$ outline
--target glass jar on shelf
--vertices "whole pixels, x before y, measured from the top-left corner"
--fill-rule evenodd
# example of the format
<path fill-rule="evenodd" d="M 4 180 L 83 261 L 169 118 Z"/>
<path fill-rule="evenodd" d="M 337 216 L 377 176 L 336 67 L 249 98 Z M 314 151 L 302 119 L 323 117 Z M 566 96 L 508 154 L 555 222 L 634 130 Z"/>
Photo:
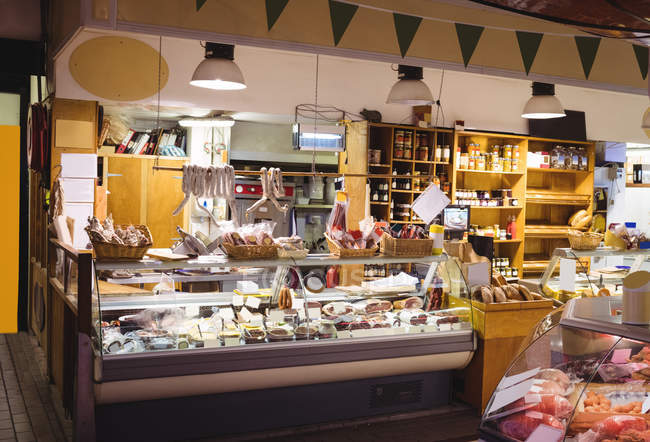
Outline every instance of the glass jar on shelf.
<path fill-rule="evenodd" d="M 445 144 L 442 150 L 442 162 L 447 163 L 449 163 L 450 159 L 450 146 Z"/>
<path fill-rule="evenodd" d="M 404 149 L 403 144 L 399 143 L 396 142 L 395 146 L 394 147 L 394 158 L 398 159 L 402 159 L 404 156 Z"/>

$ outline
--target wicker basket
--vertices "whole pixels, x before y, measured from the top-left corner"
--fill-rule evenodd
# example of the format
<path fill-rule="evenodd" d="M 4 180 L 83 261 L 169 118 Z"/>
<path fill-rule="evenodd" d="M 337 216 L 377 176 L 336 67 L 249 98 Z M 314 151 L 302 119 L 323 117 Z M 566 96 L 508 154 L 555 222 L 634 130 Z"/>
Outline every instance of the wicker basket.
<path fill-rule="evenodd" d="M 96 258 L 100 260 L 141 260 L 153 243 L 151 233 L 146 225 L 133 225 L 133 227 L 143 233 L 148 240 L 148 244 L 143 246 L 138 246 L 122 245 L 108 242 L 89 232 L 89 237 L 93 247 Z M 116 225 L 115 228 L 119 228 L 126 229 L 129 225 Z"/>
<path fill-rule="evenodd" d="M 394 238 L 385 233 L 382 236 L 380 243 L 380 249 L 381 253 L 390 256 L 397 256 L 420 257 L 428 256 L 432 255 L 434 240 L 432 239 L 402 239 Z"/>
<path fill-rule="evenodd" d="M 569 229 L 568 232 L 568 237 L 571 248 L 577 250 L 595 250 L 603 239 L 603 234 L 591 232 L 582 232 L 577 230 Z"/>
<path fill-rule="evenodd" d="M 372 248 L 362 249 L 352 249 L 340 248 L 326 233 L 325 235 L 331 255 L 332 254 L 341 257 L 367 257 L 375 255 L 379 247 L 376 246 Z"/>
<path fill-rule="evenodd" d="M 278 246 L 274 244 L 275 245 L 238 245 L 236 246 L 230 243 L 224 242 L 222 245 L 229 257 L 235 259 L 258 259 L 277 258 L 278 254 Z"/>
<path fill-rule="evenodd" d="M 307 249 L 297 250 L 286 250 L 280 247 L 277 252 L 279 258 L 284 259 L 305 259 L 308 255 L 309 251 Z"/>

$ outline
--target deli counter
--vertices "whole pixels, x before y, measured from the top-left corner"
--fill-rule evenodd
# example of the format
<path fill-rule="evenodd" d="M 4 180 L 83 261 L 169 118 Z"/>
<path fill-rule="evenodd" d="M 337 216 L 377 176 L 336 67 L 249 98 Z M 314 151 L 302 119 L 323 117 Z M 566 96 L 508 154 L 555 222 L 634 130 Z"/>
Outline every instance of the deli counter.
<path fill-rule="evenodd" d="M 647 441 L 650 437 L 650 417 L 646 414 L 650 407 L 650 331 L 648 326 L 634 326 L 621 323 L 622 297 L 579 298 L 569 300 L 565 306 L 546 317 L 530 335 L 527 348 L 516 358 L 499 383 L 484 413 L 480 427 L 481 438 L 486 441 L 552 441 L 563 440 L 579 442 L 618 441 Z"/>
<path fill-rule="evenodd" d="M 92 314 L 93 391 L 97 432 L 99 440 L 142 440 L 147 437 L 170 441 L 177 437 L 206 437 L 216 434 L 260 431 L 266 429 L 426 408 L 449 403 L 450 371 L 467 366 L 476 348 L 469 291 L 458 264 L 444 255 L 419 258 L 385 257 L 340 258 L 329 255 L 310 255 L 303 259 L 235 261 L 219 255 L 186 260 L 93 261 Z M 385 267 L 395 275 L 364 282 L 356 286 L 325 288 L 306 282 L 315 271 L 332 265 Z M 115 422 L 136 418 L 142 423 L 137 428 L 118 426 Z M 176 434 L 178 418 L 192 423 L 191 430 Z M 241 280 L 234 291 L 223 291 L 222 280 Z M 214 418 L 218 416 L 221 423 L 215 429 Z"/>

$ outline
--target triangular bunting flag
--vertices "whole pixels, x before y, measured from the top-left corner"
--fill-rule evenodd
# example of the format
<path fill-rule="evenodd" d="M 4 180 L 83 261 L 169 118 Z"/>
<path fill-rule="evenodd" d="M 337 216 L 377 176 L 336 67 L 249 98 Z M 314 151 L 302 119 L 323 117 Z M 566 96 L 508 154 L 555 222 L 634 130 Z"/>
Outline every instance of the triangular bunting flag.
<path fill-rule="evenodd" d="M 516 31 L 516 34 L 519 47 L 526 74 L 528 75 L 532 66 L 541 42 L 543 34 L 520 31 Z"/>
<path fill-rule="evenodd" d="M 207 0 L 196 0 L 196 11 L 198 12 L 203 6 L 205 4 Z"/>
<path fill-rule="evenodd" d="M 400 50 L 402 57 L 404 57 L 408 50 L 423 18 L 410 15 L 406 15 L 395 13 L 393 12 L 395 29 Z"/>
<path fill-rule="evenodd" d="M 467 66 L 473 54 L 484 29 L 483 27 L 456 23 L 455 25 L 458 39 L 465 67 Z"/>
<path fill-rule="evenodd" d="M 646 79 L 648 74 L 649 54 L 649 48 L 646 46 L 636 45 L 632 45 L 642 76 L 644 80 Z"/>
<path fill-rule="evenodd" d="M 592 37 L 574 36 L 582 64 L 586 79 L 588 79 L 590 73 L 594 62 L 601 39 L 596 37 Z"/>
<path fill-rule="evenodd" d="M 337 45 L 344 34 L 350 22 L 358 9 L 357 5 L 350 4 L 332 0 L 329 1 L 330 14 L 335 47 Z"/>
<path fill-rule="evenodd" d="M 273 26 L 282 13 L 287 4 L 289 0 L 265 0 L 266 5 L 266 9 L 268 30 L 270 31 Z"/>

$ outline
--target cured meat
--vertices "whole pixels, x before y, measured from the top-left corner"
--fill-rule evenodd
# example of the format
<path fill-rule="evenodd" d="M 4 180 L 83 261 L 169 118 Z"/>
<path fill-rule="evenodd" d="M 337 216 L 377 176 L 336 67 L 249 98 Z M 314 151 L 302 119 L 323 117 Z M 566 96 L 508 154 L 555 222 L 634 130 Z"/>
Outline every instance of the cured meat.
<path fill-rule="evenodd" d="M 605 439 L 601 442 L 650 442 L 650 430 L 643 431 L 633 430 L 625 430 L 615 439 Z"/>
<path fill-rule="evenodd" d="M 624 415 L 614 415 L 616 416 L 611 416 L 595 424 L 591 429 L 595 432 L 602 438 L 615 438 L 625 431 L 629 430 L 646 431 L 647 429 L 647 424 L 645 418 L 636 416 Z"/>
<path fill-rule="evenodd" d="M 551 368 L 541 370 L 534 378 L 548 380 L 555 382 L 566 391 L 570 386 L 571 383 L 569 377 L 562 371 L 557 369 Z"/>
<path fill-rule="evenodd" d="M 525 441 L 529 436 L 539 425 L 544 424 L 556 428 L 564 430 L 564 427 L 558 419 L 551 415 L 535 411 L 523 411 L 508 416 L 502 419 L 498 424 L 500 432 L 510 437 Z"/>
<path fill-rule="evenodd" d="M 391 311 L 393 306 L 390 301 L 373 299 L 367 299 L 354 304 L 354 307 L 356 311 L 362 314 L 366 314 L 386 312 Z"/>
<path fill-rule="evenodd" d="M 404 308 L 409 310 L 416 309 L 420 309 L 423 307 L 424 303 L 422 299 L 418 297 L 409 297 L 411 298 L 407 298 L 404 302 Z"/>
<path fill-rule="evenodd" d="M 543 395 L 550 394 L 554 394 L 563 395 L 566 391 L 560 385 L 553 381 L 547 380 L 540 380 L 532 386 L 530 392 Z"/>
<path fill-rule="evenodd" d="M 525 411 L 537 411 L 542 413 L 551 415 L 559 419 L 567 417 L 571 414 L 573 407 L 567 399 L 557 394 L 545 394 L 541 395 L 537 394 L 527 394 L 526 396 L 513 403 L 508 406 L 508 409 L 529 406 Z"/>

